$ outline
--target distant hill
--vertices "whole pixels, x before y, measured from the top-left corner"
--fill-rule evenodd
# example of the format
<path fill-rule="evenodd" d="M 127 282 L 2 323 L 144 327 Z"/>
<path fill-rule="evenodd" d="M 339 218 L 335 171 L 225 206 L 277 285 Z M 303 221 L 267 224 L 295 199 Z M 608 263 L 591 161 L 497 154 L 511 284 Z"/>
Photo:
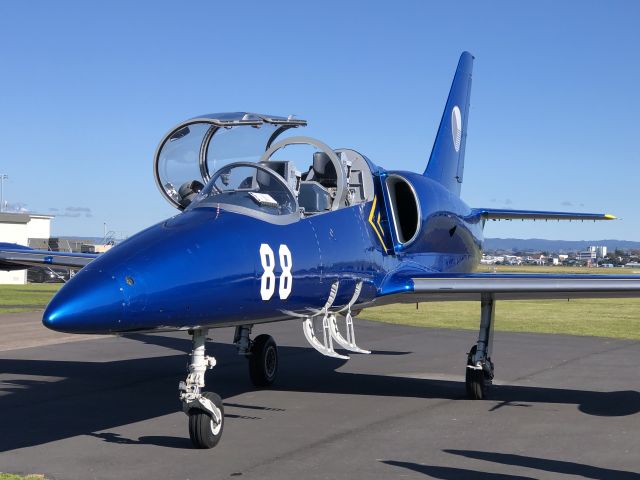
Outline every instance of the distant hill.
<path fill-rule="evenodd" d="M 625 250 L 632 249 L 640 249 L 640 242 L 632 241 L 607 239 L 603 240 L 573 241 L 539 239 L 491 238 L 486 238 L 484 245 L 484 250 L 512 250 L 527 251 L 532 250 L 541 251 L 564 252 L 570 252 L 586 250 L 587 247 L 595 245 L 598 246 L 606 246 L 611 252 L 617 248 Z"/>

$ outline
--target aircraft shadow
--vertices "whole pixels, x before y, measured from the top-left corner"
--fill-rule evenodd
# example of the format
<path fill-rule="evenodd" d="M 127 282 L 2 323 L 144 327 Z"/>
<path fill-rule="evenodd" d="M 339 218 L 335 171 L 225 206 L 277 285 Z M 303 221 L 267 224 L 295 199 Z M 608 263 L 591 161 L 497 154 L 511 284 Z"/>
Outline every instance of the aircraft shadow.
<path fill-rule="evenodd" d="M 475 459 L 512 466 L 523 467 L 560 474 L 580 476 L 584 478 L 600 480 L 616 479 L 617 480 L 640 480 L 640 474 L 632 472 L 605 468 L 572 462 L 532 457 L 522 455 L 480 451 L 466 450 L 445 449 L 444 452 L 468 458 Z"/>
<path fill-rule="evenodd" d="M 381 462 L 388 465 L 404 468 L 426 475 L 432 478 L 444 480 L 536 480 L 534 477 L 486 472 L 455 467 L 449 467 L 430 465 L 426 465 L 412 462 L 387 460 Z"/>
<path fill-rule="evenodd" d="M 640 474 L 627 471 L 597 467 L 589 465 L 572 462 L 554 460 L 510 454 L 488 452 L 457 450 L 444 450 L 444 452 L 506 465 L 521 467 L 565 475 L 573 475 L 596 480 L 636 480 L 640 479 Z M 536 477 L 487 472 L 476 469 L 466 469 L 455 467 L 436 466 L 404 461 L 385 460 L 381 463 L 414 471 L 440 480 L 532 480 Z"/>
<path fill-rule="evenodd" d="M 90 436 L 101 439 L 107 442 L 130 445 L 153 445 L 173 448 L 186 449 L 192 447 L 190 439 L 186 437 L 156 436 L 143 436 L 136 440 L 131 439 L 124 437 L 119 434 L 110 432 L 103 432 L 101 433 L 89 433 Z"/>
<path fill-rule="evenodd" d="M 0 452 L 36 445 L 80 435 L 94 435 L 106 441 L 144 443 L 189 449 L 189 443 L 173 437 L 152 437 L 132 440 L 97 432 L 177 412 L 181 409 L 177 396 L 177 385 L 186 375 L 186 357 L 182 354 L 104 362 L 90 362 L 12 359 L 0 359 L 0 371 L 10 377 L 0 384 Z M 317 393 L 407 397 L 431 399 L 464 399 L 464 384 L 454 381 L 392 377 L 382 375 L 342 372 L 336 371 L 345 361 L 323 357 L 310 348 L 280 347 L 281 367 L 276 390 Z M 631 415 L 640 411 L 640 393 L 634 391 L 604 392 L 517 386 L 501 386 L 494 389 L 491 399 L 506 403 L 546 403 L 575 404 L 585 414 L 603 416 Z M 254 390 L 248 378 L 246 360 L 238 355 L 234 346 L 222 343 L 211 345 L 219 366 L 207 373 L 207 387 L 225 399 Z M 136 335 L 134 339 L 180 351 L 190 351 L 189 339 L 152 335 Z M 251 416 L 227 414 L 229 418 L 257 420 L 260 410 L 272 408 L 258 405 L 244 405 L 232 402 L 225 404 L 230 407 L 249 408 Z M 10 380 L 21 375 L 29 377 Z"/>

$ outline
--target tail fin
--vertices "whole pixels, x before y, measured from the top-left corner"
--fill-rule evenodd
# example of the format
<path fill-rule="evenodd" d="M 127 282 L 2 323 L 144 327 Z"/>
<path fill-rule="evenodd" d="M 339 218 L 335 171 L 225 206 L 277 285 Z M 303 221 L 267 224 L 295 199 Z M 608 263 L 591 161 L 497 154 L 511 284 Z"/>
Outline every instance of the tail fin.
<path fill-rule="evenodd" d="M 456 195 L 460 195 L 461 186 L 463 178 L 464 160 L 466 137 L 466 131 L 470 99 L 472 70 L 474 57 L 468 52 L 463 52 L 460 58 L 437 134 L 428 164 L 425 170 L 424 175 L 436 180 Z"/>

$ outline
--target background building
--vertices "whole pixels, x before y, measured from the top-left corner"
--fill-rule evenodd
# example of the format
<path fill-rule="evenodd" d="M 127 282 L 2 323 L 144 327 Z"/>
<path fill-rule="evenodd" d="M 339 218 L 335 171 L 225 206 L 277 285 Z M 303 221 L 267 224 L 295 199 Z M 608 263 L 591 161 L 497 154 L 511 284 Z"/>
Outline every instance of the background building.
<path fill-rule="evenodd" d="M 53 216 L 46 215 L 19 213 L 0 213 L 0 242 L 16 243 L 27 247 L 30 243 L 30 239 L 50 239 L 50 224 Z M 6 271 L 0 270 L 0 284 L 26 284 L 26 270 L 22 270 Z"/>

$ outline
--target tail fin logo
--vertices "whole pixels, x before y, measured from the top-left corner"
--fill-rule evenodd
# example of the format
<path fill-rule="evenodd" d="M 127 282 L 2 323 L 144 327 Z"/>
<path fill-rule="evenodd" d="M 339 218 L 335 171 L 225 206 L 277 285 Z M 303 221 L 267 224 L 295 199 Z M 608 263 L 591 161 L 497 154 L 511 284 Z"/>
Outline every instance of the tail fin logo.
<path fill-rule="evenodd" d="M 456 152 L 459 152 L 461 142 L 462 132 L 461 117 L 461 113 L 459 108 L 457 105 L 453 107 L 451 117 L 451 122 L 452 138 L 454 147 Z"/>

